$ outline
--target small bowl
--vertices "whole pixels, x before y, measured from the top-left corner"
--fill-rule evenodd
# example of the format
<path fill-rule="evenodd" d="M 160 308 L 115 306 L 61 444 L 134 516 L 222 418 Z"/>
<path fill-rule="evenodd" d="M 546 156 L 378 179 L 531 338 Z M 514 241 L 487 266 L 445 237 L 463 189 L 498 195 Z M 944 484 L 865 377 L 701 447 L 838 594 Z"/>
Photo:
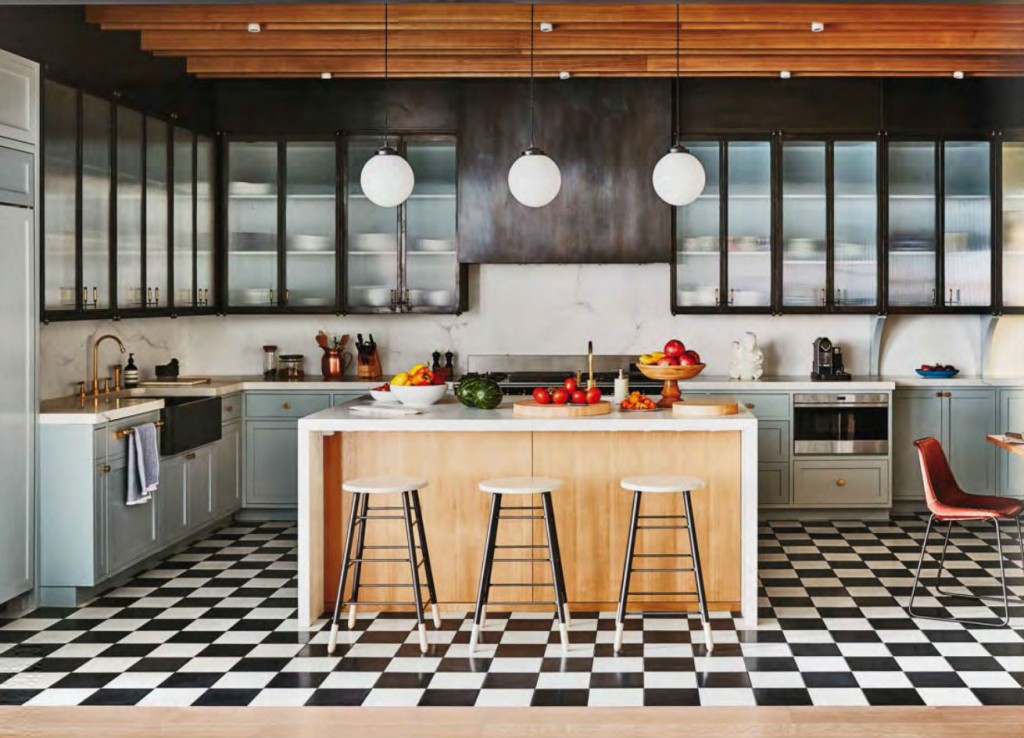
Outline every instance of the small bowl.
<path fill-rule="evenodd" d="M 917 374 L 923 378 L 938 379 L 946 379 L 955 377 L 959 373 L 959 369 L 945 370 L 928 370 L 916 369 Z"/>
<path fill-rule="evenodd" d="M 446 384 L 437 385 L 407 386 L 392 384 L 390 393 L 404 405 L 412 407 L 426 407 L 436 404 L 446 395 L 448 389 Z"/>
<path fill-rule="evenodd" d="M 383 403 L 397 403 L 400 401 L 393 392 L 373 389 L 371 389 L 370 394 L 375 401 Z"/>

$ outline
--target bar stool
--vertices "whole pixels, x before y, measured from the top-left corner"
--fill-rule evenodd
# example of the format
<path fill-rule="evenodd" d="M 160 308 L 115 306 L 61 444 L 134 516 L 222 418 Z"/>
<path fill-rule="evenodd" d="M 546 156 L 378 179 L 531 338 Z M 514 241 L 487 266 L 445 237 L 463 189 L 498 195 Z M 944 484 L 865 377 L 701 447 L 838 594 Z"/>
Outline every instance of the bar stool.
<path fill-rule="evenodd" d="M 690 493 L 705 486 L 700 479 L 684 476 L 654 475 L 629 477 L 621 480 L 621 487 L 634 493 L 632 510 L 618 606 L 614 650 L 617 654 L 621 650 L 628 595 L 661 595 L 672 596 L 697 594 L 707 650 L 710 654 L 714 647 L 705 594 Z M 633 572 L 647 573 L 664 572 L 694 572 L 697 592 L 629 592 L 630 577 Z M 634 554 L 637 531 L 645 529 L 674 530 L 684 530 L 688 532 L 690 553 L 658 553 Z M 663 494 L 682 494 L 685 515 L 640 515 L 641 499 L 644 493 Z M 693 568 L 633 568 L 633 558 L 691 558 Z M 660 524 L 640 525 L 639 520 L 685 520 L 683 525 Z"/>
<path fill-rule="evenodd" d="M 568 608 L 565 583 L 561 560 L 554 514 L 550 493 L 562 486 L 562 480 L 540 477 L 509 477 L 485 480 L 479 483 L 479 490 L 492 495 L 489 519 L 469 647 L 471 655 L 475 650 L 480 630 L 484 625 L 485 611 L 488 604 L 516 605 L 529 603 L 513 602 L 489 603 L 490 587 L 524 586 L 517 584 L 492 584 L 491 579 L 494 563 L 550 562 L 555 609 L 558 615 L 561 644 L 564 652 L 568 650 Z M 498 526 L 501 519 L 544 520 L 547 541 L 546 545 L 497 545 Z M 512 558 L 495 558 L 495 549 L 545 549 L 549 550 L 547 558 L 540 557 Z M 529 495 L 540 494 L 541 505 L 502 507 L 503 495 Z M 502 514 L 503 510 L 516 512 L 512 515 Z M 539 511 L 541 515 L 531 514 Z"/>
<path fill-rule="evenodd" d="M 354 629 L 360 588 L 408 587 L 412 589 L 418 625 L 421 653 L 428 651 L 424 619 L 419 568 L 422 563 L 435 627 L 441 627 L 434 582 L 420 506 L 419 490 L 427 487 L 427 480 L 416 477 L 391 475 L 385 476 L 360 478 L 342 483 L 342 490 L 353 494 L 344 545 L 339 584 L 327 652 L 333 653 L 336 646 L 339 616 L 343 606 L 349 606 L 348 627 Z M 408 562 L 411 570 L 411 585 L 361 582 L 362 564 L 376 562 Z M 407 545 L 365 545 L 366 525 L 372 520 L 403 520 Z M 401 506 L 369 506 L 371 495 L 401 494 Z M 406 550 L 409 558 L 364 557 L 366 550 Z M 343 600 L 349 567 L 353 568 L 351 599 Z M 362 602 L 371 605 L 394 605 L 411 603 L 390 601 Z M 401 511 L 401 514 L 369 514 L 382 511 Z M 422 558 L 417 560 L 417 547 Z"/>

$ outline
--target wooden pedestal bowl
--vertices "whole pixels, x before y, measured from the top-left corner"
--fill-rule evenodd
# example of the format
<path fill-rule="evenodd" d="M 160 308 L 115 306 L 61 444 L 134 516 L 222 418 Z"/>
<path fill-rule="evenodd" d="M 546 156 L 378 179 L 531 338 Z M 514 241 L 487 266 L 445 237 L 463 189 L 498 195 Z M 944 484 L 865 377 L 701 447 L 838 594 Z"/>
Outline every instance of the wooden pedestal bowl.
<path fill-rule="evenodd" d="M 688 380 L 700 374 L 705 367 L 705 363 L 687 366 L 672 366 L 644 365 L 638 364 L 637 369 L 646 377 L 653 380 L 664 382 L 661 392 L 661 398 L 657 404 L 659 408 L 669 408 L 680 399 L 681 395 L 678 382 Z"/>

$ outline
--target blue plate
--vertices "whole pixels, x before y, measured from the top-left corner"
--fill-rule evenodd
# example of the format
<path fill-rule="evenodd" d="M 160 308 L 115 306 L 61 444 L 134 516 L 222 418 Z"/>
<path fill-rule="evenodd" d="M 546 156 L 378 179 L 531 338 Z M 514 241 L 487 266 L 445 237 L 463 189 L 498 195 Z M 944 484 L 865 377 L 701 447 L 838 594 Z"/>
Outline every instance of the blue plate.
<path fill-rule="evenodd" d="M 946 379 L 954 377 L 959 373 L 959 369 L 947 370 L 929 370 L 915 369 L 918 375 L 925 378 L 940 379 Z"/>

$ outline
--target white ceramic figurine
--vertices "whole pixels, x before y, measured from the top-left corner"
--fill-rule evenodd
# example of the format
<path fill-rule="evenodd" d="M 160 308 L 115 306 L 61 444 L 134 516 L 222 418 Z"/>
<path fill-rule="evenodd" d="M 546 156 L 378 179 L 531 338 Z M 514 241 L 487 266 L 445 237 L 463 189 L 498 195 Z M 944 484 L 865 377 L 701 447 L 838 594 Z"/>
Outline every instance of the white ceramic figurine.
<path fill-rule="evenodd" d="M 741 341 L 733 341 L 732 346 L 732 358 L 729 369 L 729 375 L 732 379 L 747 380 L 759 380 L 763 374 L 764 355 L 758 345 L 756 335 L 747 331 Z"/>

